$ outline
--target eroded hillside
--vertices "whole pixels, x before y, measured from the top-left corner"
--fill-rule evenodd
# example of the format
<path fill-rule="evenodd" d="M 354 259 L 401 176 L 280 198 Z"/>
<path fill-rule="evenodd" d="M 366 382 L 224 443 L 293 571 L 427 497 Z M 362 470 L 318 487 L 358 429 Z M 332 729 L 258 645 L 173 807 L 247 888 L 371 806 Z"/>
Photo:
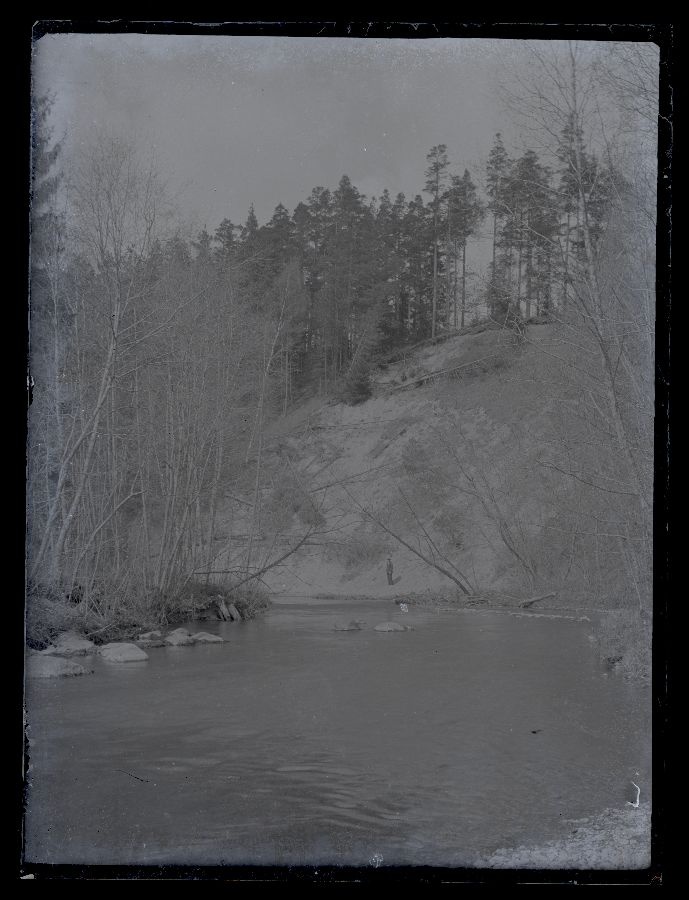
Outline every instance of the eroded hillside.
<path fill-rule="evenodd" d="M 355 406 L 315 399 L 273 421 L 265 432 L 257 487 L 254 460 L 246 464 L 241 505 L 234 502 L 219 516 L 218 569 L 244 558 L 249 541 L 253 568 L 263 567 L 303 541 L 298 551 L 264 573 L 263 579 L 272 591 L 299 594 L 358 594 L 390 596 L 432 588 L 510 592 L 523 598 L 554 590 L 563 602 L 604 607 L 620 605 L 634 588 L 634 548 L 641 539 L 630 517 L 630 494 L 623 487 L 619 456 L 608 425 L 585 400 L 599 380 L 596 349 L 563 325 L 534 323 L 520 330 L 485 328 L 413 351 L 376 372 L 372 398 Z M 260 521 L 252 529 L 250 511 L 257 489 L 262 499 Z M 388 555 L 394 562 L 394 585 L 388 586 L 385 567 Z"/>

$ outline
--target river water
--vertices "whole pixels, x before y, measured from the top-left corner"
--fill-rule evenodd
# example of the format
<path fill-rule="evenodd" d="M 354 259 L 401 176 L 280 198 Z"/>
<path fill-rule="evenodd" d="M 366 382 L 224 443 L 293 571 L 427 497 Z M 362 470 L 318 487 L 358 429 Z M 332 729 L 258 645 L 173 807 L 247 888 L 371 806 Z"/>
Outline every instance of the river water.
<path fill-rule="evenodd" d="M 590 644 L 591 625 L 571 612 L 569 618 L 476 611 L 400 610 L 388 602 L 333 603 L 283 598 L 261 621 L 194 624 L 227 637 L 226 644 L 149 650 L 148 662 L 118 665 L 87 657 L 96 674 L 77 678 L 28 681 L 26 699 L 30 741 L 30 765 L 25 837 L 27 862 L 126 864 L 391 865 L 472 865 L 479 854 L 567 835 L 570 821 L 634 799 L 632 780 L 642 786 L 647 801 L 650 778 L 650 692 L 604 673 Z M 377 633 L 372 626 L 386 620 L 400 621 L 414 627 L 405 633 Z M 368 623 L 360 632 L 335 632 L 333 624 L 356 618 Z"/>

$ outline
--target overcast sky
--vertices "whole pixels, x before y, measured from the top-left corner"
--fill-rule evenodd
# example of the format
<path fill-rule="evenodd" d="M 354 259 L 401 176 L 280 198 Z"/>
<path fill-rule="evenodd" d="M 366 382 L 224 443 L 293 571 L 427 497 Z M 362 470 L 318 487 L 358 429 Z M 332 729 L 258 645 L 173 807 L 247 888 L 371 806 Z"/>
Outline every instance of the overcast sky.
<path fill-rule="evenodd" d="M 524 57 L 521 41 L 468 39 L 383 40 L 277 37 L 47 34 L 36 43 L 34 53 L 34 89 L 37 94 L 50 93 L 55 97 L 52 120 L 56 138 L 64 135 L 66 160 L 103 128 L 133 140 L 144 153 L 153 148 L 159 169 L 171 185 L 181 190 L 180 203 L 185 213 L 212 231 L 225 216 L 240 224 L 253 202 L 260 222 L 265 222 L 280 201 L 291 210 L 318 184 L 333 189 L 345 173 L 364 194 L 378 196 L 386 186 L 393 196 L 401 190 L 410 198 L 422 190 L 428 149 L 445 142 L 453 170 L 461 174 L 467 166 L 479 182 L 495 131 L 510 132 L 496 89 L 505 67 Z"/>
<path fill-rule="evenodd" d="M 53 122 L 56 135 L 66 134 L 66 158 L 103 127 L 130 138 L 144 151 L 154 147 L 160 169 L 172 184 L 182 189 L 182 208 L 212 229 L 226 216 L 242 223 L 252 202 L 262 223 L 280 201 L 291 210 L 318 185 L 333 188 L 346 173 L 365 195 L 379 195 L 384 188 L 412 196 L 422 190 L 426 154 L 433 144 L 445 143 L 456 170 L 483 160 L 501 120 L 494 92 L 495 74 L 507 42 L 443 40 L 377 40 L 264 37 L 75 35 L 43 36 L 34 48 L 34 91 L 55 94 Z"/>

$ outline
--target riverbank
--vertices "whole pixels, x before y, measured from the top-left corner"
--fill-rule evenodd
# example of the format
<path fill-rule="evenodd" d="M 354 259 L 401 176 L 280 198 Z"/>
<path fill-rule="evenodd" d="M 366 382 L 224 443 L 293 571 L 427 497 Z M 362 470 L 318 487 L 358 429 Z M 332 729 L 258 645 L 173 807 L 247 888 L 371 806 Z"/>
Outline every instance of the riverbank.
<path fill-rule="evenodd" d="M 568 821 L 571 833 L 566 837 L 550 840 L 539 846 L 520 846 L 512 849 L 502 848 L 479 860 L 481 868 L 578 869 L 644 869 L 649 867 L 651 862 L 651 808 L 649 803 L 641 803 L 638 808 L 628 805 L 620 809 L 607 809 L 596 816 Z"/>
<path fill-rule="evenodd" d="M 575 600 L 556 591 L 546 592 L 530 597 L 519 596 L 497 591 L 484 591 L 466 595 L 454 589 L 433 587 L 423 591 L 394 592 L 382 586 L 377 593 L 339 593 L 319 592 L 310 595 L 276 591 L 271 595 L 274 602 L 287 605 L 307 600 L 314 603 L 341 604 L 343 608 L 360 601 L 379 602 L 382 606 L 393 605 L 450 612 L 455 611 L 500 612 L 514 616 L 540 616 L 575 619 L 592 623 L 590 639 L 608 672 L 618 674 L 627 680 L 646 684 L 650 683 L 652 664 L 652 619 L 635 609 L 588 604 L 582 599 Z"/>
<path fill-rule="evenodd" d="M 311 595 L 274 592 L 270 595 L 257 589 L 237 592 L 214 585 L 196 585 L 174 606 L 153 608 L 148 603 L 137 608 L 117 607 L 107 615 L 85 614 L 81 606 L 43 597 L 31 598 L 27 623 L 27 645 L 29 649 L 43 650 L 51 646 L 62 632 L 74 633 L 99 645 L 117 641 L 134 641 L 140 633 L 193 621 L 201 622 L 216 619 L 219 601 L 235 604 L 241 619 L 250 619 L 264 614 L 273 602 L 283 605 L 305 601 L 341 605 L 343 610 L 353 603 L 376 601 L 382 606 L 453 611 L 498 612 L 516 616 L 570 618 L 591 622 L 591 639 L 609 672 L 616 672 L 628 680 L 649 683 L 651 674 L 651 620 L 638 615 L 637 611 L 624 609 L 604 609 L 576 602 L 553 591 L 526 598 L 502 592 L 488 591 L 468 595 L 445 588 L 430 588 L 424 591 L 390 592 L 373 594 L 319 593 Z"/>
<path fill-rule="evenodd" d="M 73 634 L 99 645 L 120 641 L 133 641 L 141 633 L 191 622 L 200 622 L 228 619 L 228 606 L 234 611 L 230 618 L 249 620 L 263 615 L 270 606 L 270 598 L 264 590 L 250 584 L 237 589 L 230 585 L 196 582 L 189 582 L 179 597 L 169 597 L 153 592 L 121 599 L 104 590 L 86 600 L 78 591 L 67 595 L 48 589 L 35 589 L 26 599 L 26 643 L 29 650 L 46 650 L 64 633 Z"/>
<path fill-rule="evenodd" d="M 610 672 L 617 672 L 627 680 L 650 683 L 652 666 L 652 618 L 634 608 L 604 607 L 583 604 L 580 600 L 575 605 L 571 598 L 562 596 L 556 591 L 525 598 L 499 592 L 483 592 L 467 596 L 457 591 L 435 590 L 418 593 L 411 592 L 394 598 L 394 603 L 421 608 L 435 608 L 445 610 L 478 610 L 507 612 L 513 615 L 555 615 L 592 621 L 591 638 L 601 659 Z"/>

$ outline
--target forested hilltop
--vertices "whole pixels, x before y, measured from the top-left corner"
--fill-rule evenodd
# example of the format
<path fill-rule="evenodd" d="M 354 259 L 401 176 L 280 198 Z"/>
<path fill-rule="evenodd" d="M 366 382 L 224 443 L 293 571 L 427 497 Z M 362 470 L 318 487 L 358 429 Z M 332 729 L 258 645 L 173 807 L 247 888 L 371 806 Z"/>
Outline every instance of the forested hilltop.
<path fill-rule="evenodd" d="M 593 62 L 534 55 L 534 86 L 520 94 L 519 108 L 530 124 L 519 148 L 497 134 L 482 166 L 470 170 L 439 143 L 419 163 L 419 194 L 364 196 L 345 174 L 336 186 L 317 186 L 291 211 L 281 204 L 262 225 L 251 207 L 245 221 L 192 232 L 174 216 L 159 177 L 131 147 L 116 139 L 98 140 L 68 172 L 49 126 L 50 100 L 36 101 L 31 288 L 31 370 L 34 397 L 29 414 L 28 583 L 35 640 L 69 620 L 90 633 L 172 617 L 202 593 L 222 589 L 239 597 L 312 543 L 352 543 L 356 518 L 382 538 L 381 551 L 412 545 L 421 561 L 467 594 L 479 593 L 504 550 L 516 565 L 514 590 L 526 597 L 542 588 L 520 498 L 542 492 L 543 460 L 510 486 L 493 482 L 461 427 L 441 445 L 430 435 L 404 449 L 407 468 L 437 472 L 427 491 L 443 485 L 451 457 L 461 498 L 446 504 L 444 524 L 409 498 L 396 528 L 387 512 L 367 506 L 347 479 L 335 505 L 329 504 L 307 447 L 270 444 L 289 420 L 308 427 L 308 411 L 327 407 L 330 427 L 392 389 L 450 378 L 453 360 L 423 365 L 423 353 L 450 340 L 466 365 L 482 363 L 466 341 L 469 329 L 494 336 L 486 354 L 504 361 L 482 372 L 496 387 L 528 347 L 540 346 L 510 383 L 511 400 L 526 418 L 536 396 L 550 414 L 548 490 L 563 505 L 549 526 L 563 534 L 558 566 L 548 565 L 548 590 L 614 556 L 614 589 L 639 612 L 650 611 L 651 596 L 657 76 L 642 44 Z M 445 541 L 470 494 L 480 527 L 491 531 L 495 555 Z M 497 420 L 487 423 L 491 444 L 513 440 Z M 533 325 L 552 327 L 553 340 L 531 340 Z M 464 391 L 463 378 L 454 378 L 453 391 Z M 600 129 L 601 105 L 611 112 Z M 322 471 L 334 461 L 321 453 Z"/>

